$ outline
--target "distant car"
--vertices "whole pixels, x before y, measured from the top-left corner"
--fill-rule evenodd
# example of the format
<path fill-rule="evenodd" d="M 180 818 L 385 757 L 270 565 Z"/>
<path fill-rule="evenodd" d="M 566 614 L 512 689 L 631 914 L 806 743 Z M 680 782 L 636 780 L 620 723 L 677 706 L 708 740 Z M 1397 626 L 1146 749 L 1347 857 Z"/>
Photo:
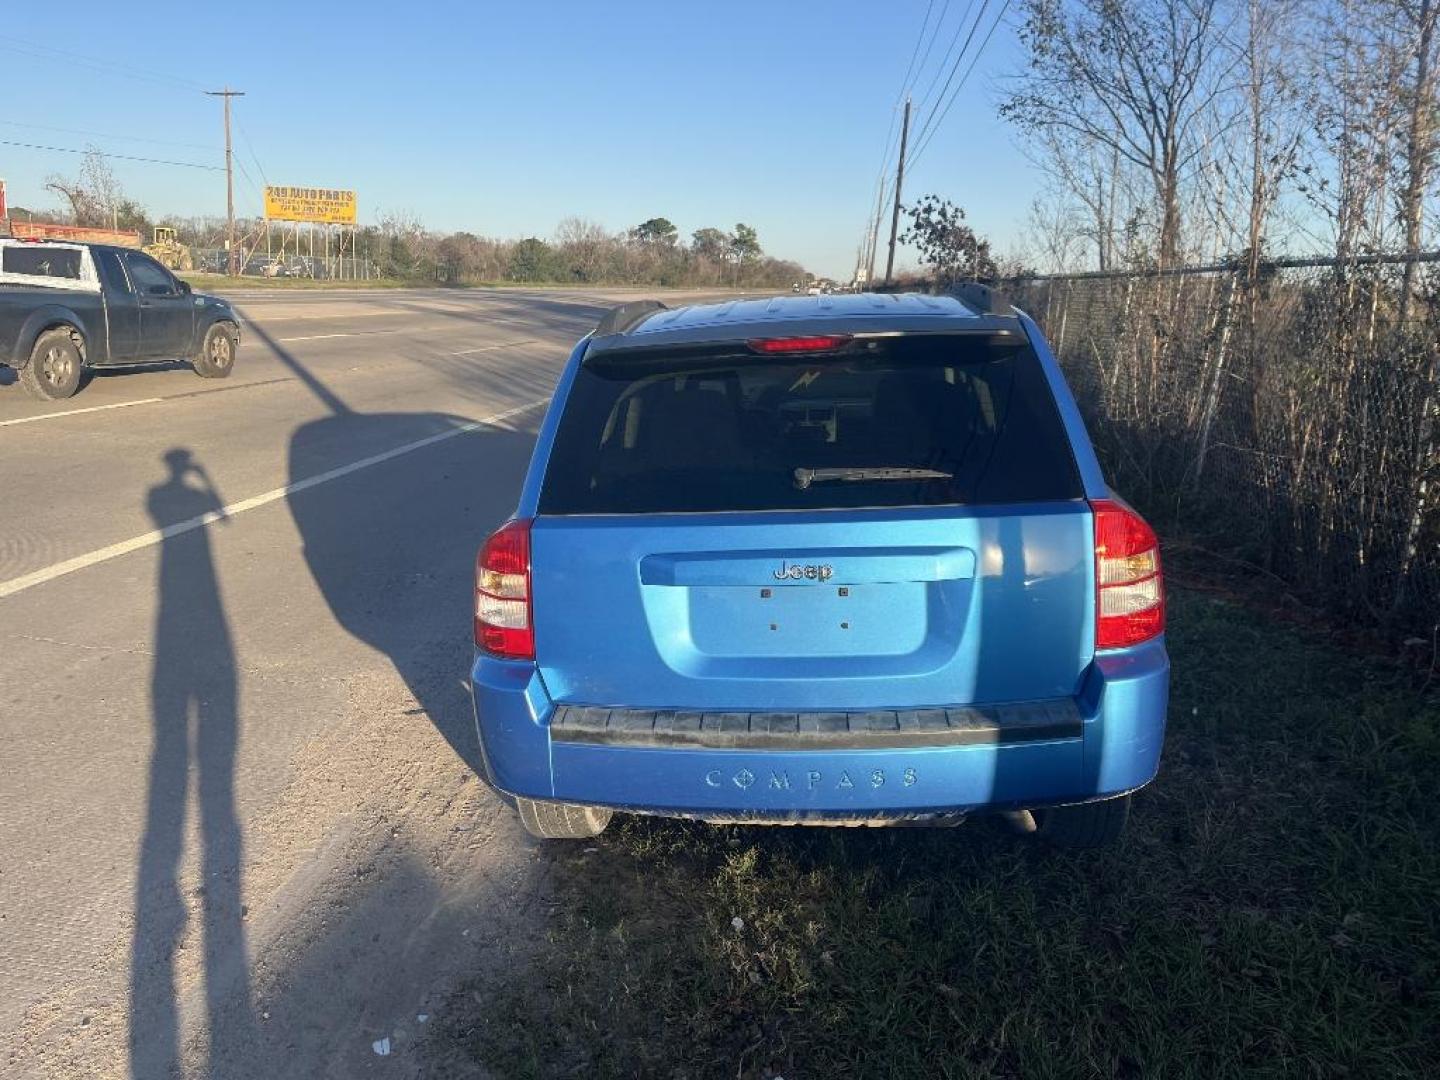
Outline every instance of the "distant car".
<path fill-rule="evenodd" d="M 192 292 L 191 286 L 142 251 L 111 246 L 43 241 L 0 240 L 0 363 L 19 369 L 21 384 L 31 396 L 44 400 L 66 399 L 77 392 L 85 369 L 187 359 L 202 378 L 224 378 L 232 372 L 240 339 L 240 319 L 226 300 Z"/>
<path fill-rule="evenodd" d="M 515 515 L 484 543 L 477 560 L 472 688 L 486 780 L 515 803 L 525 828 L 541 838 L 594 836 L 618 810 L 726 821 L 846 823 L 949 819 L 978 810 L 1034 811 L 1041 834 L 1077 847 L 1117 839 L 1133 792 L 1155 776 L 1163 737 L 1169 677 L 1159 550 L 1154 532 L 1106 483 L 1070 392 L 1040 331 L 1030 319 L 978 292 L 972 304 L 948 297 L 864 294 L 825 302 L 794 296 L 665 310 L 653 301 L 617 309 L 574 349 L 543 424 Z"/>
<path fill-rule="evenodd" d="M 822 288 L 818 285 L 811 285 L 806 288 L 807 295 L 814 296 L 822 295 Z"/>

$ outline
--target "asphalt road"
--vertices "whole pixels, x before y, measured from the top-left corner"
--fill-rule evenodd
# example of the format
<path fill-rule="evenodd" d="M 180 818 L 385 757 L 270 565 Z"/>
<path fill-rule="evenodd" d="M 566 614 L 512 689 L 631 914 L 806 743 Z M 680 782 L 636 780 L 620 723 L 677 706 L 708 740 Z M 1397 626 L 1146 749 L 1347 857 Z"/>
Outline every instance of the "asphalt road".
<path fill-rule="evenodd" d="M 485 970 L 520 978 L 526 951 L 543 946 L 547 858 L 469 772 L 475 742 L 463 680 L 469 654 L 471 560 L 479 540 L 511 511 L 545 401 L 572 342 L 626 294 L 420 290 L 335 293 L 235 292 L 248 325 L 233 377 L 205 382 L 183 366 L 97 376 L 69 402 L 33 403 L 10 378 L 0 379 L 0 671 L 0 1072 L 7 1076 L 413 1076 L 419 1066 L 414 1048 L 455 973 Z"/>

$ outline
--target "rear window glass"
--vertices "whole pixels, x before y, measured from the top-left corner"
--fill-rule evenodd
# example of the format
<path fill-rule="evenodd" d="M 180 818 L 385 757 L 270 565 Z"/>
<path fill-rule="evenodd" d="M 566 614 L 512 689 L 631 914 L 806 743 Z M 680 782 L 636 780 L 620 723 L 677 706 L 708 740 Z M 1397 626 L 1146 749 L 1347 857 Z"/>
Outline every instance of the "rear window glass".
<path fill-rule="evenodd" d="M 9 273 L 80 280 L 81 274 L 81 254 L 79 250 L 34 245 L 30 246 L 6 246 L 0 249 L 0 269 Z"/>
<path fill-rule="evenodd" d="M 1065 433 L 1039 363 L 1029 345 L 995 344 L 988 336 L 877 339 L 854 343 L 841 354 L 779 360 L 755 355 L 596 358 L 581 367 L 565 405 L 540 496 L 540 512 L 554 514 L 786 510 L 1021 502 L 1078 498 L 1083 494 Z"/>

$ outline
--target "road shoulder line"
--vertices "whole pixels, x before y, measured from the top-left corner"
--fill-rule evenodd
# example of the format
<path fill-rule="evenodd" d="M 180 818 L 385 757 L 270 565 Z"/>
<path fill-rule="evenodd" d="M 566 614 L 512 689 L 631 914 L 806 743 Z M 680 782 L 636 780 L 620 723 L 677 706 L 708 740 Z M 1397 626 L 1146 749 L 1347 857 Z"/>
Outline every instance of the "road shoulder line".
<path fill-rule="evenodd" d="M 291 494 L 315 487 L 463 434 L 495 424 L 545 404 L 548 398 L 533 401 L 388 450 L 231 504 L 221 508 L 51 565 L 21 576 L 0 582 L 0 600 L 55 579 L 160 543 L 170 538 L 272 503 Z"/>

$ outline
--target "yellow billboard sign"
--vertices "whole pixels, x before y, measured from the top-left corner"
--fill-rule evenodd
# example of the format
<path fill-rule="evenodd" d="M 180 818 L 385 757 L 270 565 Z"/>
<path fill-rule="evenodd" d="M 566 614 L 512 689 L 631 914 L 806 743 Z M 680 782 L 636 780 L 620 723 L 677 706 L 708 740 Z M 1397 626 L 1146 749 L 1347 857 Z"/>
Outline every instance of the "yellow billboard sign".
<path fill-rule="evenodd" d="M 264 212 L 267 220 L 355 225 L 357 220 L 356 191 L 302 187 L 266 186 L 264 193 Z"/>

